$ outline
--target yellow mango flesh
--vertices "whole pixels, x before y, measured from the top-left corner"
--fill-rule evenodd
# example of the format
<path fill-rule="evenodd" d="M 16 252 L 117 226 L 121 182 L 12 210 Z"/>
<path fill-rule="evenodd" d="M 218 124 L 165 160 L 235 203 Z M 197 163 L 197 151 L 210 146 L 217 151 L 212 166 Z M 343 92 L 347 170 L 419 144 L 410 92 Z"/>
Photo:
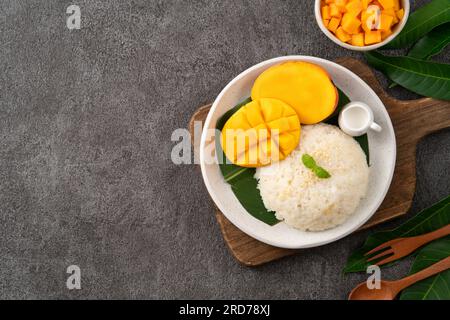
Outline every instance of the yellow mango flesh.
<path fill-rule="evenodd" d="M 381 42 L 393 33 L 393 29 L 404 17 L 404 10 L 401 6 L 401 0 L 321 0 L 321 11 L 323 18 L 324 25 L 341 41 L 357 46 L 361 46 L 375 44 Z M 361 44 L 361 34 L 362 32 L 364 41 Z"/>
<path fill-rule="evenodd" d="M 337 5 L 333 3 L 329 7 L 330 16 L 338 18 L 340 18 L 342 15 L 341 11 Z"/>
<path fill-rule="evenodd" d="M 264 98 L 272 98 L 282 100 L 293 108 L 296 112 L 302 124 L 313 124 L 318 123 L 329 117 L 334 111 L 337 105 L 339 96 L 337 90 L 326 71 L 319 66 L 311 63 L 300 61 L 294 61 L 277 65 L 266 70 L 257 78 L 252 89 L 251 96 L 253 100 Z"/>
<path fill-rule="evenodd" d="M 347 33 L 351 34 L 355 34 L 359 33 L 359 28 L 361 24 L 360 20 L 356 18 L 356 17 L 349 13 L 347 13 L 343 16 L 341 25 L 343 30 Z"/>
<path fill-rule="evenodd" d="M 346 12 L 346 8 L 347 0 L 335 0 L 335 2 L 334 2 L 338 8 L 341 13 L 345 13 Z"/>
<path fill-rule="evenodd" d="M 394 8 L 395 6 L 395 1 L 393 0 L 378 0 L 378 1 L 384 9 Z"/>
<path fill-rule="evenodd" d="M 365 11 L 363 11 L 361 15 L 361 25 L 362 29 L 366 32 L 371 31 L 372 24 L 370 19 L 371 15 L 370 15 Z"/>
<path fill-rule="evenodd" d="M 336 31 L 336 37 L 339 39 L 343 42 L 347 42 L 351 40 L 351 35 L 348 34 L 343 28 L 344 27 L 339 27 Z"/>
<path fill-rule="evenodd" d="M 380 19 L 380 23 L 379 30 L 383 31 L 381 32 L 386 32 L 391 30 L 391 27 L 393 23 L 394 19 L 392 16 L 385 14 L 382 13 Z"/>
<path fill-rule="evenodd" d="M 362 9 L 365 10 L 366 10 L 369 5 L 370 4 L 372 0 L 362 0 Z"/>
<path fill-rule="evenodd" d="M 363 8 L 362 2 L 359 0 L 353 0 L 347 4 L 346 7 L 346 12 L 356 17 L 358 15 L 359 15 Z"/>
<path fill-rule="evenodd" d="M 397 14 L 393 8 L 389 8 L 389 9 L 382 10 L 382 14 L 384 14 L 389 15 L 393 17 L 393 23 L 395 24 L 399 22 L 399 19 L 397 18 Z"/>
<path fill-rule="evenodd" d="M 387 30 L 389 31 L 382 31 L 381 34 L 381 39 L 383 40 L 390 36 L 393 33 L 392 30 Z"/>
<path fill-rule="evenodd" d="M 262 98 L 248 103 L 231 116 L 222 129 L 221 138 L 221 144 L 227 158 L 233 163 L 239 166 L 248 167 L 259 167 L 267 165 L 271 163 L 285 159 L 298 145 L 300 137 L 301 126 L 297 115 L 294 109 L 282 101 L 275 99 Z"/>
<path fill-rule="evenodd" d="M 352 35 L 351 44 L 355 46 L 364 46 L 364 35 L 363 33 L 360 33 Z"/>
<path fill-rule="evenodd" d="M 321 8 L 322 18 L 325 20 L 327 20 L 331 19 L 330 10 L 329 6 L 324 6 Z"/>
<path fill-rule="evenodd" d="M 400 0 L 393 0 L 394 2 L 394 8 L 396 11 L 400 10 L 401 6 L 400 8 Z"/>
<path fill-rule="evenodd" d="M 365 33 L 365 44 L 368 45 L 374 44 L 380 42 L 381 42 L 381 31 L 377 30 L 375 31 L 370 31 Z"/>
<path fill-rule="evenodd" d="M 342 19 L 333 17 L 329 22 L 327 27 L 331 32 L 335 33 L 337 29 L 339 26 L 341 20 Z"/>

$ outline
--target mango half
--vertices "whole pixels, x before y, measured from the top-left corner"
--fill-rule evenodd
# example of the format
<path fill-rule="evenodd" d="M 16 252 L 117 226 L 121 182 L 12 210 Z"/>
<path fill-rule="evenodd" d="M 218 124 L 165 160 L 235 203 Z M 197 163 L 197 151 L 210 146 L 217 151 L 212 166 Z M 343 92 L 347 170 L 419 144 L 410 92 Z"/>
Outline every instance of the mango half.
<path fill-rule="evenodd" d="M 311 63 L 299 61 L 283 63 L 270 68 L 263 72 L 256 80 L 252 89 L 251 96 L 253 100 L 268 98 L 279 99 L 294 108 L 302 124 L 316 124 L 328 118 L 334 111 L 338 103 L 339 95 L 327 72 L 319 66 Z"/>
<path fill-rule="evenodd" d="M 222 129 L 221 138 L 221 144 L 227 158 L 233 163 L 239 166 L 248 167 L 261 167 L 285 159 L 297 146 L 299 142 L 301 129 L 300 122 L 294 109 L 280 100 L 267 98 L 263 98 L 252 101 L 244 106 L 231 116 Z"/>

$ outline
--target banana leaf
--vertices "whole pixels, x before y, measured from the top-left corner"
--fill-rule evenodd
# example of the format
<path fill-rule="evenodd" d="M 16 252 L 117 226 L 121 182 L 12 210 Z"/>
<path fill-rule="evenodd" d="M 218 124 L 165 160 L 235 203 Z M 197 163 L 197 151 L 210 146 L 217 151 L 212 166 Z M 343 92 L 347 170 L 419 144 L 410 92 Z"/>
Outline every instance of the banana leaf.
<path fill-rule="evenodd" d="M 390 240 L 403 237 L 411 237 L 427 233 L 438 229 L 450 223 L 450 196 L 447 196 L 445 199 L 422 211 L 399 227 L 392 230 L 379 232 L 371 234 L 361 248 L 357 250 L 350 256 L 344 269 L 344 273 L 361 272 L 365 272 L 368 266 L 374 263 L 372 262 L 368 263 L 367 258 L 364 254 L 376 247 Z M 394 262 L 385 266 L 391 265 L 397 262 Z"/>
<path fill-rule="evenodd" d="M 420 60 L 408 57 L 397 57 L 385 56 L 377 52 L 366 52 L 365 56 L 369 64 L 383 73 L 396 83 L 418 94 L 429 97 L 445 100 L 450 100 L 450 64 L 446 64 Z"/>
<path fill-rule="evenodd" d="M 450 300 L 450 270 L 446 270 L 434 276 L 421 281 L 403 290 L 400 297 L 400 300 Z M 411 268 L 410 274 L 416 273 L 450 256 L 450 236 L 437 240 L 429 244 L 420 250 Z"/>
<path fill-rule="evenodd" d="M 385 49 L 404 48 L 410 46 L 434 28 L 445 23 L 450 22 L 450 0 L 433 0 L 428 4 L 423 6 L 413 13 L 410 16 L 404 28 L 400 34 L 385 46 L 382 48 Z"/>
<path fill-rule="evenodd" d="M 231 163 L 226 157 L 221 145 L 220 138 L 220 134 L 216 134 L 215 140 L 216 144 L 216 151 L 217 155 L 222 155 L 223 161 L 218 165 L 226 182 L 230 184 L 233 192 L 240 203 L 250 214 L 259 220 L 271 226 L 281 222 L 276 219 L 275 213 L 266 209 L 262 200 L 259 189 L 257 187 L 258 182 L 254 177 L 257 169 L 237 166 Z M 339 102 L 334 113 L 325 122 L 329 124 L 337 125 L 340 110 L 351 100 L 338 88 L 339 96 Z M 217 122 L 216 129 L 220 132 L 230 117 L 242 107 L 251 101 L 250 97 L 237 105 L 225 113 Z M 356 138 L 366 155 L 367 161 L 369 164 L 369 147 L 367 135 Z"/>

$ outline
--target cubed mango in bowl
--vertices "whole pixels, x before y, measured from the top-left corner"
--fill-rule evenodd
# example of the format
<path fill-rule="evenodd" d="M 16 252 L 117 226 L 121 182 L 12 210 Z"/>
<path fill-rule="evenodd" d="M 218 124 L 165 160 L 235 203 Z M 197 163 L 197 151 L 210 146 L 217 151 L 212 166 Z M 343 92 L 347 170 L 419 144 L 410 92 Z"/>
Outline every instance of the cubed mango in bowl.
<path fill-rule="evenodd" d="M 404 17 L 406 11 L 402 8 L 400 0 L 321 0 L 321 10 L 322 20 L 326 28 L 338 38 L 342 42 L 355 46 L 366 46 L 382 42 L 388 37 L 393 34 L 393 30 Z"/>

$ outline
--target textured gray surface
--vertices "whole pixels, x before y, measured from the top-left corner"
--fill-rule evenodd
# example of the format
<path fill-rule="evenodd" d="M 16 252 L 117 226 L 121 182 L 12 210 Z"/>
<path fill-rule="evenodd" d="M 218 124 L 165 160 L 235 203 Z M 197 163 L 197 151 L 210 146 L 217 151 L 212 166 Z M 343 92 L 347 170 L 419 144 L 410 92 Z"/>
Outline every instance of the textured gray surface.
<path fill-rule="evenodd" d="M 364 275 L 341 276 L 341 271 L 350 252 L 357 247 L 372 230 L 350 236 L 336 243 L 254 269 L 241 266 L 230 255 L 223 241 L 213 214 L 213 209 L 198 171 L 192 166 L 176 166 L 170 162 L 171 134 L 175 128 L 186 127 L 190 116 L 197 107 L 213 100 L 224 85 L 245 68 L 268 58 L 289 54 L 306 54 L 331 59 L 341 56 L 362 56 L 337 47 L 320 32 L 314 21 L 312 0 L 254 1 L 120 1 L 28 1 L 2 0 L 0 14 L 0 298 L 259 298 L 318 299 L 344 298 L 353 286 L 364 279 Z M 418 148 L 418 185 L 411 216 L 450 192 L 450 130 L 429 136 Z M 81 5 L 82 29 L 70 32 L 65 25 L 66 7 L 73 3 Z M 72 264 L 80 265 L 82 273 L 82 290 L 67 291 L 65 269 Z M 387 278 L 397 278 L 408 273 L 408 260 L 384 272 Z M 401 98 L 415 97 L 399 88 L 392 93 Z M 449 61 L 448 51 L 437 59 Z M 397 225 L 398 221 L 375 229 Z"/>

